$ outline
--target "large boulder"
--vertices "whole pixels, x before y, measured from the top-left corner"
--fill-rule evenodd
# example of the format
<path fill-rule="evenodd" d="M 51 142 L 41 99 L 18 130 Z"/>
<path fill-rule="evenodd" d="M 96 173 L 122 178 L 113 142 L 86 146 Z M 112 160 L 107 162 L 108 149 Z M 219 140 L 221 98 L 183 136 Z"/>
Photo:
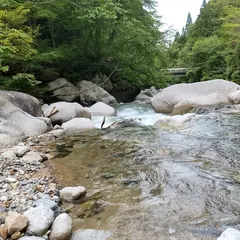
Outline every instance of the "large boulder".
<path fill-rule="evenodd" d="M 48 84 L 49 90 L 53 92 L 53 97 L 61 101 L 71 102 L 80 100 L 79 99 L 79 90 L 71 83 L 70 82 L 63 78 L 59 78 L 54 81 L 53 81 Z"/>
<path fill-rule="evenodd" d="M 110 92 L 113 88 L 113 85 L 109 78 L 104 74 L 103 74 L 99 73 L 101 74 L 96 74 L 94 78 L 93 77 L 92 82 L 98 85 L 101 85 L 103 89 L 104 88 L 106 91 Z"/>
<path fill-rule="evenodd" d="M 16 141 L 24 137 L 33 136 L 39 135 L 46 132 L 52 128 L 51 120 L 47 118 L 38 117 L 34 117 L 21 109 L 11 102 L 6 98 L 0 95 L 0 144 L 1 146 L 14 144 Z"/>
<path fill-rule="evenodd" d="M 77 84 L 77 88 L 79 89 L 80 98 L 80 102 L 84 103 L 85 104 L 92 104 L 100 101 L 101 102 L 112 105 L 117 104 L 117 102 L 115 98 L 102 88 L 99 86 L 89 81 L 83 80 Z"/>
<path fill-rule="evenodd" d="M 158 91 L 155 86 L 152 86 L 151 88 L 143 90 L 137 95 L 135 99 L 135 103 L 143 103 L 150 104 L 151 102 L 152 97 L 156 95 L 158 92 Z"/>
<path fill-rule="evenodd" d="M 116 110 L 112 107 L 102 102 L 98 102 L 94 104 L 94 105 L 89 108 L 88 109 L 88 110 L 92 116 L 115 116 L 116 114 Z"/>
<path fill-rule="evenodd" d="M 39 117 L 43 116 L 43 113 L 41 108 L 41 104 L 39 100 L 32 96 L 21 92 L 9 91 L 5 91 L 1 90 L 0 93 L 0 97 L 1 97 L 10 102 L 15 106 L 19 108 L 25 112 L 35 117 Z"/>
<path fill-rule="evenodd" d="M 198 107 L 204 107 L 222 105 L 227 105 L 231 104 L 229 101 L 227 96 L 219 93 L 213 93 L 205 96 L 201 96 L 197 97 L 182 101 L 175 105 L 173 110 L 172 113 L 174 115 L 180 114 L 184 114 L 192 110 L 193 108 Z"/>
<path fill-rule="evenodd" d="M 172 113 L 175 106 L 179 103 L 186 100 L 193 101 L 196 108 L 201 103 L 204 97 L 209 97 L 213 100 L 214 98 L 214 105 L 221 104 L 221 102 L 217 103 L 217 98 L 223 100 L 222 96 L 227 97 L 229 94 L 234 92 L 239 89 L 239 85 L 233 82 L 226 81 L 226 80 L 217 79 L 215 80 L 211 80 L 203 82 L 192 83 L 186 84 L 178 84 L 167 87 L 157 94 L 152 98 L 151 103 L 155 111 L 168 114 Z M 211 100 L 206 100 L 207 104 L 210 104 Z"/>
<path fill-rule="evenodd" d="M 49 116 L 53 124 L 57 124 L 61 125 L 61 124 L 70 120 L 74 118 L 87 118 L 91 119 L 91 114 L 84 108 L 79 104 L 75 102 L 74 103 L 62 102 L 57 102 L 52 104 L 51 104 L 48 106 L 44 105 L 43 110 L 45 116 Z M 50 111 L 56 111 L 56 113 L 54 115 L 50 116 L 48 115 L 52 112 Z"/>
<path fill-rule="evenodd" d="M 86 118 L 74 118 L 64 123 L 63 123 L 61 127 L 62 127 L 67 134 L 72 134 L 82 132 L 83 130 L 92 129 L 94 128 L 94 126 L 91 120 Z"/>

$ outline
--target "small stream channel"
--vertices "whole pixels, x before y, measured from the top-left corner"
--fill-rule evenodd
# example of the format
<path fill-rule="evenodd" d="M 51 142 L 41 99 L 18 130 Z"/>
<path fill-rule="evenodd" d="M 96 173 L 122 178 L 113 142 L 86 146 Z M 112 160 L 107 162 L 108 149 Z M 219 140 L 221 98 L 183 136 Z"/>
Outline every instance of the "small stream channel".
<path fill-rule="evenodd" d="M 115 127 L 84 132 L 80 135 L 67 137 L 58 141 L 56 145 L 56 157 L 51 160 L 61 187 L 82 185 L 86 187 L 88 191 L 87 198 L 82 202 L 64 205 L 65 210 L 74 218 L 74 230 L 82 228 L 105 230 L 112 232 L 110 239 L 146 240 L 177 239 L 201 239 L 208 240 L 216 239 L 228 226 L 240 227 L 240 170 L 239 152 L 240 140 L 239 136 L 240 128 L 240 115 L 215 113 L 193 116 L 190 121 L 178 127 L 166 125 L 157 128 L 152 125 L 158 120 L 167 117 L 161 114 L 155 114 L 150 107 L 125 104 L 118 107 L 117 117 L 107 118 L 105 127 L 116 121 Z M 98 128 L 101 123 L 102 117 L 92 119 Z"/>

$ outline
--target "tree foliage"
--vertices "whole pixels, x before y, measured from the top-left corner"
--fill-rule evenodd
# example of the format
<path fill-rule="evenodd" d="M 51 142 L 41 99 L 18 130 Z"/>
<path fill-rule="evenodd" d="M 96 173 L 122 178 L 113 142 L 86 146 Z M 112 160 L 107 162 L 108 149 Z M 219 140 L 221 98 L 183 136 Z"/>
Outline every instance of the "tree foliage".
<path fill-rule="evenodd" d="M 0 73 L 2 77 L 12 78 L 12 76 L 20 76 L 33 85 L 33 77 L 30 82 L 29 75 L 33 76 L 44 84 L 58 77 L 64 77 L 73 82 L 79 81 L 83 79 L 91 80 L 97 73 L 110 74 L 117 64 L 118 66 L 113 78 L 114 85 L 125 85 L 146 86 L 163 84 L 163 77 L 160 69 L 167 67 L 167 51 L 164 39 L 164 34 L 159 31 L 161 23 L 154 8 L 155 2 L 151 0 L 61 0 L 14 0 L 2 0 L 0 7 L 0 46 L 1 58 Z"/>
<path fill-rule="evenodd" d="M 186 36 L 182 34 L 178 39 L 176 39 L 173 43 L 170 50 L 170 55 L 174 60 L 174 66 L 183 67 L 188 68 L 187 80 L 191 82 L 206 80 L 217 78 L 223 78 L 240 83 L 240 22 L 240 2 L 233 0 L 211 0 L 207 3 L 204 1 L 199 15 L 195 23 L 193 23 Z"/>

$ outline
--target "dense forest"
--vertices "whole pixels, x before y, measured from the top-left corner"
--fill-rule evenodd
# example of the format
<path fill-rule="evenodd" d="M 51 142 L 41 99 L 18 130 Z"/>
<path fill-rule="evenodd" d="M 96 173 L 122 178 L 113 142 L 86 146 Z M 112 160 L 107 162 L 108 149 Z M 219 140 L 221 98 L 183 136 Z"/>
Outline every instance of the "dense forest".
<path fill-rule="evenodd" d="M 182 31 L 182 33 L 176 33 L 175 39 L 170 48 L 170 57 L 172 60 L 172 66 L 177 67 L 184 67 L 188 68 L 187 77 L 181 80 L 192 82 L 202 81 L 212 79 L 224 79 L 233 81 L 240 84 L 240 0 L 210 0 L 207 4 L 206 0 L 203 0 L 199 15 L 195 23 L 192 24 L 190 16 L 189 16 L 185 26 Z"/>
<path fill-rule="evenodd" d="M 132 86 L 142 88 L 153 85 L 163 87 L 171 83 L 182 81 L 201 81 L 216 78 L 223 78 L 240 83 L 240 0 L 210 0 L 208 3 L 204 0 L 197 21 L 192 23 L 190 13 L 182 33 L 176 33 L 175 40 L 169 45 L 167 41 L 167 33 L 160 31 L 162 22 L 155 9 L 155 1 L 151 0 L 20 0 L 0 0 L 0 88 L 4 89 L 23 90 L 33 92 L 44 92 L 47 83 L 59 77 L 64 77 L 74 83 L 84 79 L 91 80 L 98 74 L 108 76 L 113 73 L 111 80 L 115 87 L 124 89 Z M 171 78 L 164 69 L 170 67 L 182 67 L 189 68 L 186 77 L 177 79 Z"/>
<path fill-rule="evenodd" d="M 167 67 L 167 49 L 164 39 L 164 34 L 159 31 L 161 23 L 156 13 L 154 4 L 152 0 L 78 0 L 0 0 L 0 67 L 1 87 L 11 89 L 31 88 L 35 89 L 33 85 L 46 86 L 47 82 L 54 80 L 58 77 L 64 77 L 73 83 L 84 79 L 89 81 L 97 74 L 109 76 L 114 70 L 114 74 L 111 79 L 117 87 L 139 86 L 161 84 L 164 74 L 159 70 Z"/>

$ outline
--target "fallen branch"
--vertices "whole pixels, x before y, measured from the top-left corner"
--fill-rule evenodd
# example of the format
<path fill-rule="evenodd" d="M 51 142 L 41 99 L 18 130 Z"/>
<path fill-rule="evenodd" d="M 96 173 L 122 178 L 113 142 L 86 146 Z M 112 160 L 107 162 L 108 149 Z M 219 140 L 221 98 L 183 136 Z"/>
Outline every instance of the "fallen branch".
<path fill-rule="evenodd" d="M 52 110 L 50 112 L 46 117 L 49 118 L 59 112 L 58 108 L 57 110 L 55 105 Z"/>

